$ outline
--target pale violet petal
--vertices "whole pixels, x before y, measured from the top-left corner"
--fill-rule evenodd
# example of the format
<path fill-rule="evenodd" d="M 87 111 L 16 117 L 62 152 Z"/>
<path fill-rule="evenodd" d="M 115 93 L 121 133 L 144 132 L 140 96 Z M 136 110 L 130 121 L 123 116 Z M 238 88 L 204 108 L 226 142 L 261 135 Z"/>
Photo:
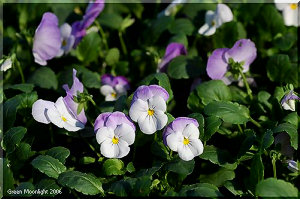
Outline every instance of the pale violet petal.
<path fill-rule="evenodd" d="M 193 159 L 194 157 L 194 155 L 188 146 L 189 145 L 180 144 L 179 146 L 178 144 L 178 149 L 177 149 L 179 157 L 183 160 L 185 161 L 189 161 Z"/>
<path fill-rule="evenodd" d="M 64 24 L 60 26 L 60 30 L 61 36 L 63 39 L 67 39 L 71 34 L 72 28 L 68 23 L 64 23 Z"/>
<path fill-rule="evenodd" d="M 116 158 L 119 153 L 119 149 L 117 145 L 112 143 L 112 140 L 106 140 L 103 142 L 102 143 L 100 147 L 100 151 L 102 155 L 108 158 Z"/>
<path fill-rule="evenodd" d="M 108 85 L 103 85 L 102 87 L 101 85 L 100 92 L 105 96 L 107 96 L 113 94 L 111 93 L 115 93 L 115 92 L 112 86 Z"/>
<path fill-rule="evenodd" d="M 148 100 L 149 108 L 155 111 L 159 111 L 158 110 L 165 112 L 166 110 L 166 104 L 165 100 L 161 97 L 157 95 L 153 97 Z"/>
<path fill-rule="evenodd" d="M 203 144 L 200 139 L 189 139 L 189 143 L 188 146 L 191 151 L 192 152 L 194 156 L 198 156 L 203 153 Z"/>
<path fill-rule="evenodd" d="M 56 108 L 53 102 L 42 100 L 40 99 L 35 102 L 32 107 L 32 112 L 33 118 L 37 121 L 42 123 L 49 124 L 50 122 L 49 117 L 48 119 L 47 111 L 50 109 L 56 109 Z"/>
<path fill-rule="evenodd" d="M 127 156 L 130 150 L 130 148 L 127 142 L 125 141 L 120 139 L 117 145 L 118 149 L 119 147 L 119 152 L 116 156 L 116 158 L 122 158 L 126 156 L 126 154 Z"/>
<path fill-rule="evenodd" d="M 103 127 L 99 129 L 98 130 L 96 134 L 96 139 L 98 143 L 99 144 L 100 144 L 106 140 L 108 140 L 112 141 L 113 137 L 114 137 L 114 133 L 113 129 L 107 127 Z"/>
<path fill-rule="evenodd" d="M 137 121 L 141 131 L 146 134 L 152 134 L 156 132 L 157 128 L 156 129 L 157 122 L 155 117 L 151 116 L 147 116 L 146 118 L 139 118 L 138 121 Z"/>
<path fill-rule="evenodd" d="M 199 137 L 199 129 L 193 124 L 191 123 L 187 125 L 184 129 L 182 133 L 184 137 L 191 139 L 198 139 Z"/>
<path fill-rule="evenodd" d="M 133 128 L 127 124 L 126 123 L 122 123 L 124 124 L 119 125 L 115 130 L 114 132 L 117 137 L 121 140 L 123 140 L 129 144 L 127 145 L 130 145 L 134 143 L 135 137 L 135 133 Z"/>
<path fill-rule="evenodd" d="M 167 115 L 162 111 L 158 110 L 156 110 L 154 114 L 154 116 L 155 120 L 154 120 L 156 124 L 156 129 L 158 130 L 162 130 L 160 129 L 164 128 L 167 123 L 168 119 Z"/>
<path fill-rule="evenodd" d="M 223 4 L 218 4 L 216 11 L 216 18 L 217 28 L 221 26 L 224 23 L 229 22 L 233 20 L 233 14 L 231 10 L 227 5 Z"/>
<path fill-rule="evenodd" d="M 176 133 L 172 133 L 167 136 L 166 139 L 167 144 L 169 148 L 173 151 L 177 152 L 177 146 L 180 144 L 182 144 L 184 138 L 183 137 L 181 133 L 182 132 L 174 132 Z"/>
<path fill-rule="evenodd" d="M 147 117 L 148 106 L 147 102 L 144 101 L 140 99 L 137 99 L 131 106 L 129 111 L 129 115 L 132 120 L 136 122 L 137 122 L 139 118 L 141 118 L 145 119 L 146 115 Z"/>

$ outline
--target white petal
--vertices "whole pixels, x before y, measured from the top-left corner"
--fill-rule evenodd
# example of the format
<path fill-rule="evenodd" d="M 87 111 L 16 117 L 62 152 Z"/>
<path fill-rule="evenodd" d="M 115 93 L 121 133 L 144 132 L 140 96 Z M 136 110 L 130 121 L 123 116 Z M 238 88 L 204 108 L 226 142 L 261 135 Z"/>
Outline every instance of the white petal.
<path fill-rule="evenodd" d="M 295 111 L 295 100 L 288 100 L 288 101 L 282 104 L 282 106 L 284 110 L 288 110 Z"/>
<path fill-rule="evenodd" d="M 137 122 L 138 122 L 140 129 L 143 133 L 147 134 L 151 134 L 155 133 L 157 129 L 156 126 L 156 118 L 152 116 L 148 116 L 145 118 L 139 118 Z"/>
<path fill-rule="evenodd" d="M 80 130 L 84 128 L 84 125 L 82 123 L 78 122 L 74 125 L 70 124 L 66 122 L 63 123 L 63 128 L 64 128 L 68 131 L 74 132 Z"/>
<path fill-rule="evenodd" d="M 288 6 L 282 10 L 284 11 L 282 12 L 285 24 L 285 25 L 290 26 L 298 26 L 298 8 L 294 10 L 289 7 L 291 6 Z"/>
<path fill-rule="evenodd" d="M 178 154 L 181 159 L 185 161 L 189 161 L 193 159 L 194 157 L 194 155 L 188 146 L 189 145 L 179 144 L 178 147 Z"/>
<path fill-rule="evenodd" d="M 32 112 L 33 118 L 37 121 L 42 123 L 49 124 L 50 122 L 50 121 L 47 114 L 47 110 L 52 109 L 56 109 L 56 108 L 53 102 L 42 100 L 40 99 L 35 102 L 32 107 Z"/>
<path fill-rule="evenodd" d="M 281 1 L 281 3 L 275 0 L 274 3 L 275 1 L 275 5 L 278 10 L 282 10 L 286 7 L 290 5 L 287 3 L 285 3 Z"/>
<path fill-rule="evenodd" d="M 53 108 L 55 109 L 48 109 L 47 112 L 48 117 L 51 122 L 60 128 L 63 128 L 63 124 L 64 122 L 61 117 L 61 115 L 57 109 L 58 108 Z"/>
<path fill-rule="evenodd" d="M 101 92 L 104 96 L 111 95 L 111 93 L 115 93 L 115 92 L 112 86 L 108 85 L 104 85 L 102 86 L 101 86 L 100 90 Z"/>
<path fill-rule="evenodd" d="M 204 148 L 202 143 L 200 139 L 189 139 L 190 142 L 189 142 L 188 146 L 191 151 L 195 157 L 196 156 L 197 156 L 203 153 L 203 148 Z"/>
<path fill-rule="evenodd" d="M 202 35 L 208 36 L 213 35 L 216 31 L 216 26 L 214 25 L 215 26 L 210 26 L 207 24 L 205 24 L 199 29 L 198 33 Z"/>
<path fill-rule="evenodd" d="M 123 140 L 129 144 L 127 145 L 130 145 L 134 143 L 135 137 L 135 133 L 133 128 L 127 124 L 124 123 L 118 126 L 117 127 L 114 132 L 115 134 L 119 139 L 119 140 Z"/>
<path fill-rule="evenodd" d="M 155 96 L 153 97 L 148 100 L 149 108 L 156 111 L 159 110 L 165 112 L 166 110 L 166 103 L 164 99 L 162 97 L 158 96 Z"/>
<path fill-rule="evenodd" d="M 140 99 L 137 99 L 131 106 L 129 111 L 129 115 L 132 120 L 136 122 L 137 122 L 139 118 L 145 119 L 148 114 L 147 112 L 149 108 L 148 107 L 148 103 Z"/>
<path fill-rule="evenodd" d="M 99 129 L 98 130 L 96 134 L 96 139 L 98 143 L 99 144 L 100 144 L 106 140 L 108 140 L 112 141 L 113 137 L 114 137 L 114 133 L 113 129 L 107 127 L 103 127 Z"/>
<path fill-rule="evenodd" d="M 191 123 L 192 124 L 188 124 L 185 128 L 182 133 L 184 137 L 187 137 L 189 139 L 198 139 L 199 137 L 199 130 L 195 125 Z"/>
<path fill-rule="evenodd" d="M 155 110 L 154 116 L 156 120 L 153 119 L 156 124 L 156 128 L 157 130 L 161 130 L 164 126 L 166 126 L 168 119 L 167 115 L 162 111 L 158 110 Z"/>
<path fill-rule="evenodd" d="M 181 133 L 180 132 L 176 132 L 174 133 L 170 133 L 172 134 L 168 135 L 166 139 L 168 147 L 173 151 L 177 152 L 177 148 L 179 144 L 182 144 L 184 138 L 183 137 Z"/>
<path fill-rule="evenodd" d="M 119 84 L 115 86 L 115 91 L 116 89 L 117 94 L 121 96 L 122 95 L 126 95 L 127 94 L 127 90 L 123 85 L 119 85 Z"/>
<path fill-rule="evenodd" d="M 42 59 L 38 53 L 33 52 L 33 55 L 35 59 L 35 62 L 43 66 L 47 65 L 47 61 Z"/>
<path fill-rule="evenodd" d="M 209 24 L 213 24 L 212 23 L 215 19 L 215 12 L 211 10 L 208 10 L 205 15 L 205 23 L 209 25 Z"/>
<path fill-rule="evenodd" d="M 130 150 L 129 146 L 127 142 L 122 140 L 119 140 L 119 143 L 117 145 L 119 149 L 119 152 L 116 156 L 116 158 L 121 158 L 127 155 L 128 155 L 128 154 Z"/>
<path fill-rule="evenodd" d="M 100 147 L 100 151 L 102 155 L 108 158 L 116 158 L 119 153 L 119 147 L 115 144 L 113 144 L 111 140 L 106 140 L 103 142 L 102 143 Z"/>
<path fill-rule="evenodd" d="M 110 94 L 106 96 L 105 97 L 105 101 L 115 101 L 117 98 Z"/>
<path fill-rule="evenodd" d="M 61 36 L 63 39 L 67 39 L 71 34 L 72 28 L 69 24 L 65 23 L 61 26 L 60 25 L 60 30 Z"/>
<path fill-rule="evenodd" d="M 0 70 L 0 71 L 4 71 L 4 72 L 12 67 L 12 63 L 11 58 L 6 59 L 1 65 Z"/>
<path fill-rule="evenodd" d="M 224 23 L 229 22 L 233 20 L 233 14 L 231 10 L 227 5 L 223 4 L 218 4 L 216 12 L 216 17 L 217 27 L 219 27 Z"/>

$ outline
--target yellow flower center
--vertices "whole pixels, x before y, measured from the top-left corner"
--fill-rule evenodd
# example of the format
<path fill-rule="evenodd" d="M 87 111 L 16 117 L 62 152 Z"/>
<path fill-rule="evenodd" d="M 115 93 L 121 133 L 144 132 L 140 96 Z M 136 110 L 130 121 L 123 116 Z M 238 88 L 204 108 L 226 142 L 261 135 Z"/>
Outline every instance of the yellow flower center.
<path fill-rule="evenodd" d="M 184 137 L 183 143 L 184 145 L 188 145 L 190 141 L 189 140 L 189 139 Z"/>
<path fill-rule="evenodd" d="M 153 116 L 155 112 L 153 109 L 149 109 L 148 111 L 148 115 L 151 116 Z"/>
<path fill-rule="evenodd" d="M 290 3 L 290 7 L 292 10 L 296 10 L 297 8 L 297 4 L 296 3 L 292 3 L 291 5 Z"/>
<path fill-rule="evenodd" d="M 63 40 L 62 45 L 62 46 L 66 46 L 67 44 L 66 40 Z"/>
<path fill-rule="evenodd" d="M 61 119 L 65 122 L 68 120 L 63 116 L 61 116 Z"/>
<path fill-rule="evenodd" d="M 119 140 L 119 139 L 114 136 L 112 140 L 113 144 L 118 144 Z"/>
<path fill-rule="evenodd" d="M 114 98 L 116 98 L 117 94 L 115 93 L 111 93 L 111 96 Z"/>

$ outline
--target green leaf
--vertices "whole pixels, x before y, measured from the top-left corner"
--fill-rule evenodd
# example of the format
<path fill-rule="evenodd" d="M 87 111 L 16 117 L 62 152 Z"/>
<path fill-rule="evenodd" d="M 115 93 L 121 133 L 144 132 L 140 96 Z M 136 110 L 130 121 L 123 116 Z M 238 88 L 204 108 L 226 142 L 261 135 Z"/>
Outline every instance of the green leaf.
<path fill-rule="evenodd" d="M 272 105 L 269 101 L 269 100 L 271 96 L 271 94 L 265 91 L 260 91 L 258 94 L 258 101 L 265 106 L 270 110 L 272 109 Z"/>
<path fill-rule="evenodd" d="M 129 182 L 128 182 L 125 180 L 122 180 L 115 182 L 110 186 L 109 190 L 117 196 L 120 197 L 127 197 L 129 192 L 131 189 Z"/>
<path fill-rule="evenodd" d="M 237 157 L 237 159 L 240 159 L 241 158 L 247 153 L 254 143 L 256 139 L 256 136 L 254 131 L 252 130 L 245 130 L 244 133 L 246 136 L 246 137 L 243 141 L 240 147 L 239 146 L 239 151 Z"/>
<path fill-rule="evenodd" d="M 66 171 L 66 167 L 58 160 L 50 156 L 46 155 L 40 155 L 34 159 L 31 163 L 33 166 L 33 167 L 37 169 L 41 172 L 45 174 L 50 177 L 57 179 L 59 175 L 60 174 L 65 171 Z"/>
<path fill-rule="evenodd" d="M 21 142 L 18 146 L 15 151 L 16 151 L 16 156 L 18 160 L 27 160 L 35 154 L 35 152 L 33 151 L 31 151 L 31 145 L 30 145 L 27 143 Z"/>
<path fill-rule="evenodd" d="M 169 152 L 167 148 L 163 143 L 164 142 L 159 141 L 155 141 L 151 146 L 151 152 L 156 156 L 166 160 L 169 159 L 170 159 L 169 154 Z"/>
<path fill-rule="evenodd" d="M 80 160 L 80 163 L 83 164 L 90 164 L 95 163 L 96 159 L 94 157 L 84 156 L 86 157 L 82 157 Z"/>
<path fill-rule="evenodd" d="M 7 195 L 7 191 L 10 189 L 13 190 L 15 189 L 14 185 L 15 183 L 12 171 L 11 171 L 8 160 L 6 158 L 2 159 L 1 157 L 0 162 L 0 168 L 3 173 L 2 175 L 3 177 L 1 181 L 0 182 L 1 187 L 3 188 L 3 192 L 1 191 L 4 195 L 5 196 Z"/>
<path fill-rule="evenodd" d="M 140 170 L 136 173 L 136 177 L 147 176 L 151 176 L 155 173 L 161 169 L 164 164 L 165 163 L 159 162 L 157 163 L 150 168 L 146 169 L 142 169 Z"/>
<path fill-rule="evenodd" d="M 35 70 L 31 77 L 29 78 L 28 82 L 33 84 L 39 87 L 47 89 L 52 89 L 56 90 L 58 86 L 58 81 L 56 76 L 54 72 L 48 67 L 39 67 L 39 68 Z"/>
<path fill-rule="evenodd" d="M 25 93 L 20 95 L 20 103 L 18 107 L 18 109 L 20 109 L 31 108 L 34 103 L 34 102 L 38 100 L 37 92 L 33 91 L 35 92 L 29 93 Z"/>
<path fill-rule="evenodd" d="M 34 85 L 32 84 L 25 83 L 23 84 L 17 84 L 11 85 L 5 88 L 6 89 L 10 89 L 19 90 L 23 92 L 28 93 L 32 92 L 32 91 L 34 87 Z"/>
<path fill-rule="evenodd" d="M 196 119 L 199 125 L 198 130 L 199 128 L 200 135 L 200 139 L 203 140 L 205 136 L 204 133 L 204 118 L 202 114 L 198 113 L 193 113 L 187 116 L 195 119 Z"/>
<path fill-rule="evenodd" d="M 247 122 L 250 118 L 250 116 L 249 109 L 246 107 L 237 103 L 228 102 L 224 102 L 220 101 L 221 102 L 215 101 L 217 102 L 212 102 L 207 105 L 204 109 L 204 113 L 209 116 L 215 116 L 219 117 L 225 122 L 231 123 L 234 124 L 242 124 Z"/>
<path fill-rule="evenodd" d="M 173 19 L 174 21 L 173 17 L 169 16 L 162 16 L 152 21 L 151 25 L 150 23 L 151 30 L 150 28 L 152 37 L 150 41 L 153 42 L 154 42 L 160 37 L 161 33 L 162 33 L 166 30 L 171 26 Z M 149 34 L 148 32 L 147 35 Z"/>
<path fill-rule="evenodd" d="M 222 123 L 221 119 L 217 118 L 219 117 L 214 116 L 210 116 L 206 118 L 205 119 L 205 129 L 204 134 L 203 141 L 208 141 L 211 137 L 213 134 L 217 132 Z"/>
<path fill-rule="evenodd" d="M 189 36 L 192 35 L 192 34 L 194 30 L 194 26 L 192 22 L 188 19 L 182 18 L 178 19 L 177 19 L 172 22 L 169 28 L 170 33 L 175 34 L 179 34 L 181 33 Z"/>
<path fill-rule="evenodd" d="M 261 152 L 263 152 L 263 150 L 268 148 L 272 145 L 274 141 L 273 132 L 271 130 L 267 130 L 264 134 L 262 138 L 261 147 Z"/>
<path fill-rule="evenodd" d="M 126 103 L 127 99 L 127 96 L 125 95 L 121 96 L 116 100 L 116 102 L 114 106 L 114 110 L 112 111 L 118 111 L 122 112 L 126 109 L 127 105 Z"/>
<path fill-rule="evenodd" d="M 235 174 L 234 171 L 224 168 L 222 168 L 216 172 L 211 174 L 205 175 L 204 174 L 200 175 L 199 180 L 200 182 L 212 184 L 218 187 L 222 186 L 229 180 L 231 180 L 235 178 Z"/>
<path fill-rule="evenodd" d="M 103 167 L 104 172 L 107 176 L 116 175 L 123 175 L 125 171 L 123 170 L 124 168 L 124 164 L 121 160 L 117 159 L 109 159 L 104 162 Z"/>
<path fill-rule="evenodd" d="M 119 60 L 120 54 L 119 50 L 116 48 L 113 48 L 109 49 L 109 50 L 105 58 L 105 60 L 107 64 L 107 65 L 111 66 L 116 64 Z"/>
<path fill-rule="evenodd" d="M 171 123 L 175 118 L 169 113 L 166 113 L 166 114 L 168 118 L 168 120 L 167 125 Z"/>
<path fill-rule="evenodd" d="M 133 190 L 134 196 L 148 196 L 150 192 L 151 180 L 149 176 L 143 176 L 139 178 L 138 178 L 134 186 Z"/>
<path fill-rule="evenodd" d="M 282 35 L 283 34 L 280 34 L 276 35 L 274 39 L 274 42 L 273 42 L 275 46 L 279 48 L 281 50 L 286 51 L 290 49 L 294 44 L 297 40 L 297 36 L 292 32 L 288 32 Z"/>
<path fill-rule="evenodd" d="M 21 141 L 25 135 L 27 131 L 27 129 L 23 127 L 14 127 L 10 129 L 4 134 L 3 142 L 3 146 L 7 153 L 12 153 L 15 149 L 16 147 Z"/>
<path fill-rule="evenodd" d="M 213 197 L 213 198 L 217 197 L 221 197 L 223 196 L 221 192 L 219 191 L 217 187 L 211 184 L 205 183 L 198 183 L 196 184 L 190 185 L 186 185 L 180 190 L 179 195 L 179 196 L 184 197 Z"/>
<path fill-rule="evenodd" d="M 177 34 L 170 38 L 169 42 L 167 43 L 171 43 L 174 42 L 183 44 L 185 47 L 186 49 L 188 46 L 188 41 L 187 37 L 184 33 L 181 33 Z"/>
<path fill-rule="evenodd" d="M 183 160 L 178 157 L 176 158 L 175 158 L 170 162 L 166 164 L 166 169 L 175 173 L 183 175 L 187 175 L 186 176 L 192 173 L 194 169 L 195 163 L 195 161 L 194 160 L 186 161 Z"/>
<path fill-rule="evenodd" d="M 120 30 L 122 31 L 127 30 L 125 29 L 132 25 L 135 21 L 135 19 L 131 18 L 129 16 L 125 18 L 124 18 L 121 24 Z"/>
<path fill-rule="evenodd" d="M 263 180 L 264 178 L 264 167 L 261 156 L 260 154 L 256 154 L 252 160 L 249 178 L 249 185 L 250 189 L 254 191 L 255 189 L 256 184 Z"/>
<path fill-rule="evenodd" d="M 205 69 L 203 62 L 200 57 L 188 58 L 190 57 L 184 56 L 177 56 L 169 63 L 168 67 L 167 72 L 170 77 L 174 79 L 187 79 L 197 77 L 204 73 Z"/>
<path fill-rule="evenodd" d="M 231 93 L 229 87 L 225 85 L 223 81 L 219 80 L 209 80 L 211 81 L 204 82 L 199 85 L 196 87 L 197 93 L 203 104 L 206 105 L 213 101 L 231 101 L 232 98 Z"/>
<path fill-rule="evenodd" d="M 84 37 L 79 44 L 76 49 L 76 55 L 79 60 L 85 63 L 89 63 L 94 61 L 97 60 L 100 49 L 101 41 L 101 39 L 98 33 L 96 32 L 91 32 Z"/>
<path fill-rule="evenodd" d="M 46 155 L 52 156 L 52 157 L 57 159 L 63 164 L 64 164 L 66 159 L 70 154 L 70 153 L 69 149 L 68 149 L 64 147 L 58 146 L 59 147 L 54 147 L 50 149 L 46 152 Z"/>
<path fill-rule="evenodd" d="M 123 21 L 122 17 L 118 14 L 112 13 L 102 13 L 99 17 L 99 21 L 101 25 L 108 27 L 112 29 L 120 30 L 122 25 Z"/>
<path fill-rule="evenodd" d="M 228 169 L 234 169 L 238 166 L 234 163 L 234 164 L 229 163 L 232 162 L 233 162 L 232 157 L 232 156 L 228 151 L 222 150 L 213 146 L 207 145 L 204 148 L 203 152 L 199 157 L 202 159 L 208 160 L 214 164 L 224 167 Z"/>
<path fill-rule="evenodd" d="M 292 197 L 297 198 L 298 196 L 298 191 L 296 187 L 295 187 L 290 183 L 283 180 L 281 180 L 273 178 L 269 178 L 265 180 L 264 180 L 257 184 L 256 189 L 256 196 L 265 197 Z"/>
<path fill-rule="evenodd" d="M 52 179 L 43 179 L 36 184 L 36 189 L 45 190 L 57 190 L 59 191 L 61 190 L 61 186 L 60 188 L 56 183 L 56 181 Z M 54 192 L 54 191 L 52 193 L 49 191 L 42 196 L 55 196 L 59 194 L 55 193 Z"/>
<path fill-rule="evenodd" d="M 127 170 L 130 174 L 131 173 L 135 172 L 135 168 L 133 164 L 133 162 L 129 162 L 126 167 L 126 172 Z"/>
<path fill-rule="evenodd" d="M 298 116 L 296 112 L 293 112 L 289 114 L 282 119 L 284 120 L 282 121 L 287 122 L 296 126 L 297 129 L 298 127 Z"/>
<path fill-rule="evenodd" d="M 15 195 L 15 196 L 19 196 L 20 198 L 20 196 L 27 197 L 32 196 L 32 194 L 30 194 L 30 192 L 35 190 L 35 189 L 34 185 L 30 182 L 23 182 L 21 183 L 20 183 L 18 187 L 16 189 L 17 191 L 21 191 L 22 194 Z M 26 194 L 25 191 L 24 192 L 25 189 L 30 191 L 26 191 Z"/>
<path fill-rule="evenodd" d="M 97 89 L 101 87 L 101 83 L 100 76 L 98 73 L 87 70 L 83 70 L 82 73 L 82 81 L 85 87 L 90 88 L 95 88 Z"/>
<path fill-rule="evenodd" d="M 296 126 L 292 124 L 288 123 L 284 123 L 279 125 L 273 129 L 273 133 L 284 132 L 288 133 L 288 134 L 290 137 L 291 146 L 296 150 L 298 149 L 298 135 Z"/>
<path fill-rule="evenodd" d="M 203 108 L 203 104 L 200 102 L 199 97 L 197 94 L 196 90 L 193 90 L 190 94 L 187 101 L 187 106 L 191 111 L 196 112 L 201 112 Z"/>

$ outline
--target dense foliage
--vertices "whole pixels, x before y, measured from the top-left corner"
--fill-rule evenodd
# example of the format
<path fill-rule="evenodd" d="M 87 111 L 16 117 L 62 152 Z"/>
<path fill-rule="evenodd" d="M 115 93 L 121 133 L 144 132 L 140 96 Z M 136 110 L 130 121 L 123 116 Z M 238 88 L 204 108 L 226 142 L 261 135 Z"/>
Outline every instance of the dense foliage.
<path fill-rule="evenodd" d="M 282 101 L 288 94 L 296 96 L 299 91 L 298 39 L 296 26 L 286 26 L 282 14 L 273 3 L 239 4 L 226 4 L 233 12 L 233 20 L 220 25 L 214 34 L 207 36 L 198 33 L 198 29 L 205 24 L 205 14 L 207 10 L 216 10 L 218 4 L 212 3 L 202 4 L 198 3 L 180 4 L 168 15 L 164 11 L 169 4 L 148 4 L 136 3 L 126 4 L 106 3 L 103 10 L 92 24 L 87 28 L 86 33 L 76 46 L 63 56 L 48 59 L 45 67 L 36 62 L 32 52 L 35 32 L 45 12 L 53 12 L 57 17 L 60 25 L 66 22 L 70 24 L 76 21 L 85 20 L 87 4 L 52 4 L 3 4 L 3 57 L 1 64 L 10 59 L 13 67 L 5 71 L 1 77 L 0 101 L 3 105 L 3 127 L 1 131 L 1 146 L 4 150 L 2 166 L 4 181 L 3 194 L 7 195 L 76 197 L 81 198 L 85 195 L 110 196 L 200 196 L 207 197 L 258 196 L 265 197 L 298 196 L 299 178 L 298 130 L 299 116 L 293 107 L 288 110 L 282 105 Z M 140 85 L 159 85 L 168 93 L 166 114 L 168 118 L 167 125 L 179 117 L 195 118 L 199 125 L 200 139 L 204 146 L 203 153 L 187 161 L 170 149 L 163 137 L 164 127 L 153 134 L 142 132 L 140 123 L 130 115 L 130 109 L 133 104 L 134 93 Z M 73 132 L 59 127 L 55 123 L 44 124 L 36 121 L 32 115 L 33 105 L 38 99 L 54 102 L 61 96 L 66 96 L 64 84 L 71 88 L 73 81 L 73 68 L 77 71 L 77 77 L 84 87 L 84 92 L 78 92 L 74 100 L 78 105 L 77 115 L 84 109 L 87 122 L 82 130 Z M 120 111 L 131 117 L 136 128 L 134 143 L 130 145 L 130 153 L 123 158 L 109 158 L 101 153 L 94 129 L 95 121 L 100 113 Z M 232 48 L 239 39 L 249 39 L 255 44 L 256 56 L 245 73 L 241 72 L 243 64 L 237 63 L 237 74 L 231 71 L 235 79 L 228 85 L 218 79 L 213 80 L 207 73 L 207 63 L 214 50 L 220 48 Z M 104 101 L 110 99 L 103 95 L 101 78 L 105 74 L 127 77 L 131 89 L 118 96 L 116 101 Z M 166 58 L 165 54 L 167 46 L 173 42 L 180 43 L 181 52 L 174 58 L 170 59 L 163 71 L 157 72 L 159 64 Z M 229 60 L 228 63 L 233 70 L 237 60 Z M 287 103 L 295 103 L 295 98 L 288 98 Z M 247 83 L 247 79 L 253 79 L 252 83 Z"/>

